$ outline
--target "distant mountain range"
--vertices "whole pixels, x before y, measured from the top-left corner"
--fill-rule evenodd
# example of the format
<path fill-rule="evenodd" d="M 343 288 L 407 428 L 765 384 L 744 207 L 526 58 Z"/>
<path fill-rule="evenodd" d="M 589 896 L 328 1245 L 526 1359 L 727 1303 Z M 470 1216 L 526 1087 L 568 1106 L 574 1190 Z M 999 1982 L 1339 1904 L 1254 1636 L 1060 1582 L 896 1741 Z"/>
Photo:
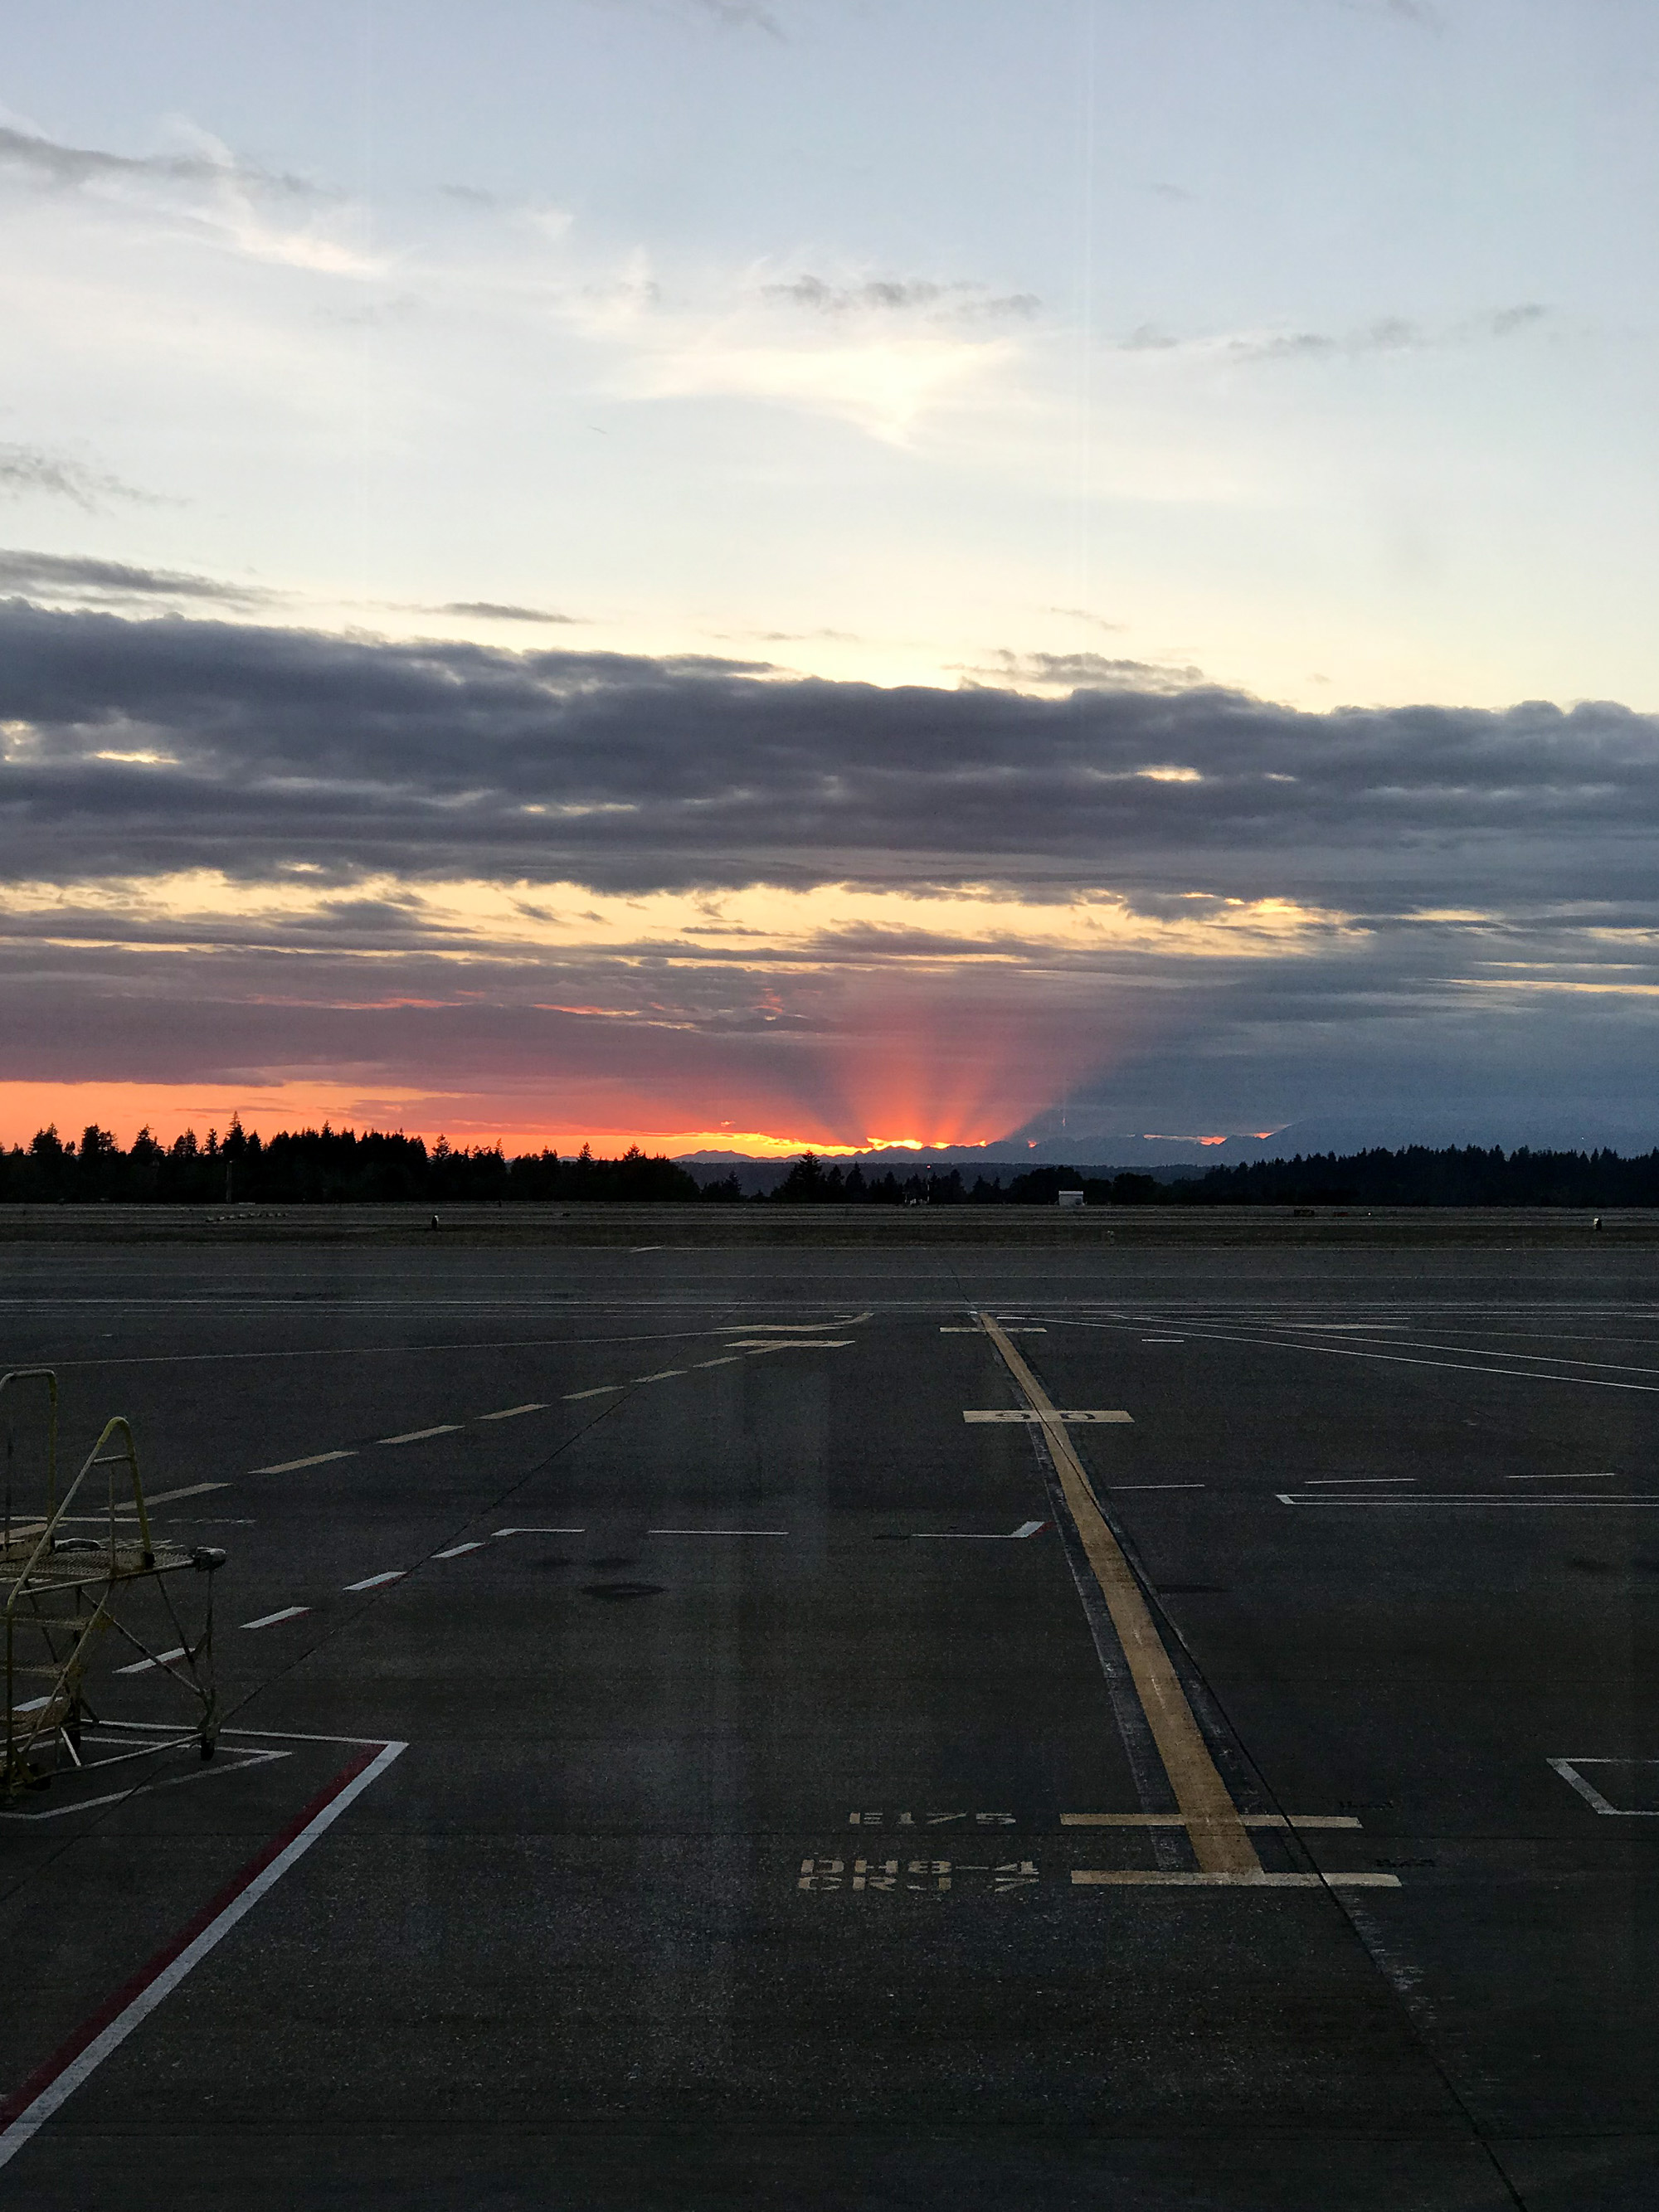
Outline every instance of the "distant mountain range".
<path fill-rule="evenodd" d="M 1218 1139 L 1107 1130 L 1097 1125 L 1032 1139 L 1017 1136 L 981 1146 L 944 1146 L 920 1151 L 887 1146 L 838 1158 L 845 1168 L 855 1158 L 866 1172 L 910 1174 L 927 1165 L 1005 1171 L 1046 1164 L 1066 1164 L 1099 1173 L 1210 1168 L 1318 1154 L 1352 1155 L 1377 1147 L 1480 1146 L 1565 1151 L 1607 1148 L 1630 1158 L 1659 1145 L 1659 1114 L 1644 1121 L 1546 1115 L 1482 1109 L 1403 1118 L 1352 1113 L 1321 1114 L 1286 1124 L 1268 1135 L 1234 1134 Z M 797 1153 L 777 1164 L 733 1152 L 708 1150 L 677 1156 L 689 1168 L 779 1166 L 781 1173 Z"/>

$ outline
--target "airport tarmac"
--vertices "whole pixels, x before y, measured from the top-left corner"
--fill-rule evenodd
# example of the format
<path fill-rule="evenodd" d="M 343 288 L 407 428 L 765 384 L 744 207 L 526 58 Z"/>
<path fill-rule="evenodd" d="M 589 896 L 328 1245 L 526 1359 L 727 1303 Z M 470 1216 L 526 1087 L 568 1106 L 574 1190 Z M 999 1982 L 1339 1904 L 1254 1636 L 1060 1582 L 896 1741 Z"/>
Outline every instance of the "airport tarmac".
<path fill-rule="evenodd" d="M 106 1679 L 86 1768 L 6 1804 L 0 1822 L 0 2199 L 49 2212 L 362 2206 L 713 2212 L 719 2207 L 1417 2209 L 1633 2211 L 1659 2200 L 1658 1247 L 1186 1249 L 940 1245 L 884 1249 L 8 1243 L 0 1279 L 0 1368 L 54 1367 L 71 1468 L 111 1413 L 131 1417 L 162 1531 L 228 1553 L 215 1583 L 222 1749 L 134 1753 L 178 1711 L 165 1666 Z"/>

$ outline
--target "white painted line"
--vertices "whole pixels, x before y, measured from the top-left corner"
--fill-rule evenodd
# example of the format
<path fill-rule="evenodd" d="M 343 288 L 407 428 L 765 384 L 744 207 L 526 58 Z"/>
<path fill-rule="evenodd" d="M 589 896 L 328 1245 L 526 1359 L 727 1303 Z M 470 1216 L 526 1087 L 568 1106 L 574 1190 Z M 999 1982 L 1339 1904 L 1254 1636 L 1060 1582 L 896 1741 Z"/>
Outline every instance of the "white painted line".
<path fill-rule="evenodd" d="M 239 1625 L 245 1631 L 261 1630 L 301 1616 L 308 1613 L 311 1608 L 303 1605 L 295 1605 Z"/>
<path fill-rule="evenodd" d="M 1540 1474 L 1513 1474 L 1505 1479 L 1513 1481 L 1522 1481 L 1613 1480 L 1620 1479 L 1618 1471 L 1607 1470 L 1553 1475 Z"/>
<path fill-rule="evenodd" d="M 457 1432 L 461 1424 L 441 1424 L 420 1430 L 383 1437 L 377 1440 L 380 1445 L 398 1445 L 426 1439 L 441 1435 Z"/>
<path fill-rule="evenodd" d="M 701 1536 L 720 1537 L 782 1537 L 789 1535 L 790 1531 L 775 1529 L 684 1528 L 658 1528 L 647 1529 L 647 1535 L 681 1537 Z"/>
<path fill-rule="evenodd" d="M 228 1481 L 220 1480 L 200 1483 L 145 1496 L 145 1504 L 148 1509 L 231 1486 Z M 123 1504 L 118 1502 L 115 1509 L 117 1515 L 127 1514 L 137 1516 L 136 1504 Z"/>
<path fill-rule="evenodd" d="M 833 1328 L 854 1325 L 872 1317 L 870 1312 L 844 1319 L 806 1323 L 770 1323 L 761 1321 L 747 1321 L 739 1324 L 732 1324 L 717 1333 L 728 1336 L 740 1330 L 750 1332 L 763 1330 L 774 1334 L 819 1333 Z M 967 1333 L 982 1334 L 975 1328 Z"/>
<path fill-rule="evenodd" d="M 1412 1500 L 1387 1498 L 1352 1497 L 1338 1499 L 1316 1499 L 1304 1494 L 1274 1493 L 1286 1506 L 1315 1504 L 1382 1507 L 1430 1508 L 1443 1505 L 1486 1505 L 1516 1510 L 1613 1510 L 1659 1506 L 1659 1493 L 1622 1497 L 1516 1498 L 1499 1493 L 1468 1493 L 1427 1494 Z"/>
<path fill-rule="evenodd" d="M 381 1572 L 343 1587 L 347 1593 L 357 1593 L 390 1583 L 404 1577 L 410 1571 L 404 1570 L 392 1570 Z"/>
<path fill-rule="evenodd" d="M 1020 1325 L 1006 1326 L 1004 1333 L 1012 1335 L 1048 1333 L 1046 1325 Z M 940 1327 L 939 1334 L 969 1334 L 983 1336 L 984 1332 L 980 1328 L 952 1325 Z"/>
<path fill-rule="evenodd" d="M 1171 1873 L 1146 1870 L 1073 1869 L 1072 1884 L 1149 1887 L 1224 1887 L 1314 1889 L 1364 1887 L 1400 1888 L 1399 1877 L 1383 1873 L 1321 1874 L 1274 1873 L 1263 1871 Z"/>
<path fill-rule="evenodd" d="M 11 1709 L 14 1713 L 24 1714 L 41 1710 L 52 1703 L 49 1693 L 14 1705 Z"/>
<path fill-rule="evenodd" d="M 598 1386 L 586 1390 L 564 1394 L 564 1401 L 568 1402 L 617 1392 L 625 1386 L 620 1385 Z"/>
<path fill-rule="evenodd" d="M 1297 1351 L 1306 1353 L 1504 1376 L 1510 1379 L 1659 1395 L 1659 1383 L 1644 1384 L 1609 1380 L 1600 1376 L 1533 1371 L 1514 1367 L 1503 1368 L 1473 1364 L 1468 1360 L 1430 1359 L 1357 1347 L 1319 1345 L 1304 1338 L 1243 1337 L 1222 1334 L 1218 1327 L 1200 1326 L 1200 1340 Z M 1498 1355 L 1507 1357 L 1547 1358 L 1549 1355 Z M 1581 1364 L 1556 1359 L 1554 1365 Z"/>
<path fill-rule="evenodd" d="M 645 1384 L 665 1379 L 671 1379 L 683 1376 L 688 1371 L 684 1370 L 667 1370 L 633 1378 L 634 1384 Z"/>
<path fill-rule="evenodd" d="M 118 1668 L 113 1671 L 119 1675 L 131 1675 L 161 1666 L 165 1666 L 186 1656 L 185 1647 L 179 1647 L 153 1658 L 148 1658 Z"/>
<path fill-rule="evenodd" d="M 255 1474 L 273 1474 L 299 1470 L 356 1455 L 355 1449 L 341 1449 L 321 1453 L 307 1457 L 255 1468 L 250 1472 Z"/>
<path fill-rule="evenodd" d="M 252 1863 L 204 1923 L 189 1923 L 181 1943 L 177 1938 L 145 1967 L 135 1993 L 110 2017 L 96 2013 L 19 2093 L 27 2098 L 0 2133 L 0 2166 L 12 2160 L 70 2096 L 309 1849 L 356 1797 L 375 1780 L 406 1747 L 403 1742 L 386 1742 L 375 1756 L 304 1814 L 298 1832 L 289 1831 Z"/>
<path fill-rule="evenodd" d="M 729 1355 L 695 1364 L 696 1369 L 706 1369 L 730 1364 L 741 1364 L 738 1355 Z"/>
<path fill-rule="evenodd" d="M 1185 1344 L 1185 1338 L 1156 1337 L 1149 1337 L 1141 1339 L 1142 1344 L 1170 1346 Z"/>
<path fill-rule="evenodd" d="M 1624 1818 L 1659 1818 L 1659 1808 L 1626 1808 L 1614 1806 L 1576 1769 L 1586 1765 L 1653 1765 L 1654 1761 L 1614 1759 L 1597 1757 L 1571 1760 L 1553 1758 L 1547 1762 L 1599 1815 Z"/>
<path fill-rule="evenodd" d="M 1396 1477 L 1391 1478 L 1364 1476 L 1354 1476 L 1344 1478 L 1304 1478 L 1304 1487 L 1359 1484 L 1375 1486 L 1379 1484 L 1404 1485 L 1414 1484 L 1418 1479 Z"/>
<path fill-rule="evenodd" d="M 1012 1532 L 915 1532 L 909 1540 L 977 1540 L 999 1541 L 1027 1540 L 1048 1526 L 1044 1521 L 1028 1521 Z"/>
<path fill-rule="evenodd" d="M 499 1528 L 492 1533 L 492 1538 L 497 1539 L 526 1534 L 565 1535 L 583 1534 L 586 1531 L 581 1528 L 520 1527 L 515 1526 Z"/>
<path fill-rule="evenodd" d="M 213 1778 L 221 1770 L 219 1764 L 209 1767 L 192 1760 L 191 1769 L 183 1774 L 29 1813 L 0 1813 L 0 1818 L 9 1822 L 35 1822 L 78 1815 L 106 1805 L 126 1802 L 161 1788 L 176 1787 Z M 272 1749 L 252 1751 L 222 1741 L 220 1750 L 223 1772 L 233 1773 L 293 1756 L 289 1752 Z M 186 1745 L 196 1746 L 198 1739 L 192 1734 L 146 1747 L 159 1752 Z M 147 1750 L 121 1753 L 115 1759 L 94 1762 L 100 1767 L 146 1756 Z M 106 1740 L 88 1734 L 82 1736 L 82 1744 Z"/>
<path fill-rule="evenodd" d="M 441 1551 L 432 1556 L 437 1559 L 449 1559 L 485 1547 L 488 1540 L 472 1540 Z"/>
<path fill-rule="evenodd" d="M 666 1248 L 659 1244 L 641 1247 L 630 1248 L 630 1253 L 637 1254 L 660 1250 Z"/>
<path fill-rule="evenodd" d="M 781 1351 L 784 1349 L 814 1349 L 849 1348 L 856 1340 L 834 1340 L 817 1337 L 750 1338 L 727 1340 L 732 1349 L 750 1353 Z"/>
<path fill-rule="evenodd" d="M 1119 1827 L 1183 1827 L 1187 1818 L 1180 1814 L 1061 1813 L 1061 1826 Z M 1356 1816 L 1324 1816 L 1243 1814 L 1239 1816 L 1243 1826 L 1270 1829 L 1360 1830 L 1364 1823 Z"/>
<path fill-rule="evenodd" d="M 510 1408 L 491 1413 L 477 1417 L 482 1421 L 497 1421 L 517 1417 L 535 1411 L 547 1409 L 545 1401 L 532 1401 Z"/>
<path fill-rule="evenodd" d="M 1127 1411 L 1098 1409 L 1057 1409 L 1059 1419 L 1068 1425 L 1127 1424 L 1133 1419 Z M 1036 1424 L 1041 1419 L 1039 1414 L 1027 1409 L 1008 1410 L 964 1410 L 963 1413 L 963 1422 L 1020 1425 Z"/>

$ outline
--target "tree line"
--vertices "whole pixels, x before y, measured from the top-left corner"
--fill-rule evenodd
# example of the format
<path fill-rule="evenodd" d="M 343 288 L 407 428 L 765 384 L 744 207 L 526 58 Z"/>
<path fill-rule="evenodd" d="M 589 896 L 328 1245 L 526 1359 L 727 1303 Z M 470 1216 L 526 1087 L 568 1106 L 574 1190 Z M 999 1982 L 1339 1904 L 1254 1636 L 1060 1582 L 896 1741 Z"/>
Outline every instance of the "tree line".
<path fill-rule="evenodd" d="M 1060 1190 L 1082 1188 L 1090 1206 L 1659 1206 L 1659 1149 L 1629 1159 L 1610 1150 L 1577 1152 L 1416 1146 L 1239 1164 L 1168 1182 L 1132 1170 L 1109 1175 L 1056 1164 L 1024 1170 L 1004 1184 L 980 1173 L 969 1186 L 958 1167 L 874 1174 L 803 1153 L 770 1194 L 745 1199 L 734 1173 L 703 1184 L 675 1161 L 631 1147 L 618 1159 L 594 1158 L 588 1146 L 568 1158 L 550 1149 L 509 1157 L 500 1146 L 457 1148 L 398 1133 L 306 1128 L 264 1139 L 234 1120 L 225 1134 L 185 1133 L 165 1146 L 145 1128 L 124 1152 L 110 1132 L 89 1124 L 77 1143 L 48 1127 L 25 1146 L 0 1151 L 0 1202 L 243 1203 L 276 1205 L 378 1201 L 653 1201 L 763 1204 L 1054 1205 Z"/>
<path fill-rule="evenodd" d="M 388 1201 L 412 1202 L 583 1200 L 696 1200 L 704 1195 L 694 1177 L 665 1157 L 647 1157 L 635 1146 L 617 1159 L 595 1159 L 588 1147 L 564 1160 L 551 1150 L 509 1158 L 501 1146 L 453 1147 L 441 1136 L 434 1146 L 400 1133 L 322 1128 L 280 1133 L 266 1140 L 234 1120 L 223 1136 L 210 1129 L 204 1141 L 190 1130 L 165 1146 L 144 1128 L 125 1152 L 109 1132 L 90 1124 L 78 1143 L 60 1139 L 54 1127 L 38 1133 L 28 1146 L 0 1152 L 0 1202 L 257 1203 L 273 1205 Z"/>

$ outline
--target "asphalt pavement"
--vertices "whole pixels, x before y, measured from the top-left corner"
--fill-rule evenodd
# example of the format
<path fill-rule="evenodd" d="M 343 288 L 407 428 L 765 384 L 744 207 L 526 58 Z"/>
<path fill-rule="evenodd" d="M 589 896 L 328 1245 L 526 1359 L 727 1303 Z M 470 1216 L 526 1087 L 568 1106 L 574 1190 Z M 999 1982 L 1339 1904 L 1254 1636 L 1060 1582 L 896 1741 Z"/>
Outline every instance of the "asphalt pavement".
<path fill-rule="evenodd" d="M 82 1767 L 9 1802 L 0 1821 L 0 2199 L 55 2212 L 214 2207 L 903 2208 L 1633 2208 L 1659 2202 L 1659 1715 L 1652 1686 L 1659 1564 L 1659 1247 L 1377 1249 L 941 1247 L 884 1250 L 8 1244 L 0 1285 L 0 1367 L 52 1366 L 70 1473 L 112 1413 L 131 1418 L 162 1532 L 228 1554 L 211 1583 L 222 1734 L 211 1762 L 179 1738 L 175 1662 L 98 1678 Z M 19 1411 L 12 1481 L 21 1498 L 35 1433 Z"/>

